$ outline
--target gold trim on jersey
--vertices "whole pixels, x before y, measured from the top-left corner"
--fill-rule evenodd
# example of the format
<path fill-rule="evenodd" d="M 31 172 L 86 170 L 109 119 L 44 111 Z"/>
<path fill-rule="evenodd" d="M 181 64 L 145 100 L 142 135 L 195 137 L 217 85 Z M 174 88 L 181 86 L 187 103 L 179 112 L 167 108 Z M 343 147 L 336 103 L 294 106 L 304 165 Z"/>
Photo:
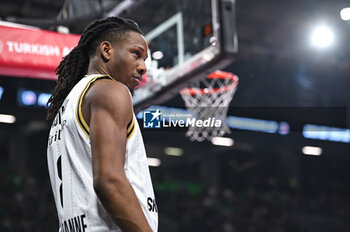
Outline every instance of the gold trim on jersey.
<path fill-rule="evenodd" d="M 81 107 L 83 98 L 87 90 L 88 90 L 92 83 L 99 79 L 105 78 L 107 77 L 113 80 L 114 80 L 113 78 L 107 75 L 99 75 L 90 80 L 80 95 L 79 98 L 77 105 L 76 112 L 76 117 L 79 125 L 85 134 L 89 137 L 90 128 L 89 127 L 85 121 L 82 114 Z"/>
<path fill-rule="evenodd" d="M 127 130 L 127 139 L 128 139 L 132 136 L 136 129 L 135 128 L 135 121 L 134 116 L 129 124 L 128 123 Z"/>
<path fill-rule="evenodd" d="M 87 90 L 88 90 L 92 83 L 94 83 L 96 80 L 108 77 L 109 78 L 113 80 L 115 80 L 113 78 L 107 75 L 100 75 L 95 77 L 88 82 L 86 86 L 82 92 L 79 97 L 78 104 L 77 102 L 76 116 L 78 123 L 82 130 L 86 135 L 86 136 L 90 137 L 90 133 L 89 135 L 90 130 L 89 126 L 85 121 L 83 117 L 81 107 L 83 98 Z M 127 126 L 127 139 L 128 139 L 132 136 L 135 131 L 135 125 L 134 116 Z"/>

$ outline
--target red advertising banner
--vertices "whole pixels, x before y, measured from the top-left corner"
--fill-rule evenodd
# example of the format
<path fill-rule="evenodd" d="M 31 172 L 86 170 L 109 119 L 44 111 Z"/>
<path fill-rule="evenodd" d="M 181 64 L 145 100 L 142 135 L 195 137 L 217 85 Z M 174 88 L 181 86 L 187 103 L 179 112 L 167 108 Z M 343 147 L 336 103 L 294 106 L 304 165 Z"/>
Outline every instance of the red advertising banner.
<path fill-rule="evenodd" d="M 0 75 L 35 78 L 55 80 L 58 79 L 54 71 L 63 57 L 68 54 L 71 49 L 76 46 L 80 37 L 79 35 L 65 34 L 54 32 L 17 24 L 8 23 L 0 21 Z"/>

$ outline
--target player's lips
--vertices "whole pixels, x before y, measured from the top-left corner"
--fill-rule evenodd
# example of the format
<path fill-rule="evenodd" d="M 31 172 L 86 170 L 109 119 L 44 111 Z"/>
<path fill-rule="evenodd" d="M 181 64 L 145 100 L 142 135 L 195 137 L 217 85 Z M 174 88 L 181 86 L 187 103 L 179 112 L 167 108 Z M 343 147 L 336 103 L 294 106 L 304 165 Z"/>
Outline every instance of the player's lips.
<path fill-rule="evenodd" d="M 138 85 L 142 82 L 142 76 L 140 75 L 132 75 L 133 78 L 137 81 Z"/>

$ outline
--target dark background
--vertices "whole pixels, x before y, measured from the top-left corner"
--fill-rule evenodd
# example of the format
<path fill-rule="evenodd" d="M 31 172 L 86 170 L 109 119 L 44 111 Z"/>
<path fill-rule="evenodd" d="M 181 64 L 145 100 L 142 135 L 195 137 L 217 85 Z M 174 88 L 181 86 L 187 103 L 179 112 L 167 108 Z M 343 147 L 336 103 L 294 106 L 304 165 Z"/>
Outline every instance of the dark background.
<path fill-rule="evenodd" d="M 349 77 L 350 69 L 350 23 L 340 19 L 339 13 L 342 8 L 350 6 L 350 1 L 336 0 L 281 1 L 273 0 L 237 0 L 236 17 L 239 48 L 236 61 L 223 70 L 237 74 L 240 78 L 239 87 L 230 106 L 229 115 L 288 122 L 292 126 L 289 135 L 272 134 L 234 130 L 226 136 L 234 139 L 234 147 L 213 146 L 210 142 L 192 142 L 184 136 L 186 131 L 142 130 L 148 156 L 161 159 L 161 166 L 151 168 L 158 205 L 160 220 L 160 231 L 350 231 L 350 212 L 349 183 L 350 145 L 345 143 L 306 139 L 302 135 L 302 125 L 309 123 L 349 128 L 350 81 Z M 0 76 L 0 85 L 6 90 L 0 102 L 0 113 L 14 114 L 17 118 L 16 124 L 0 124 L 0 231 L 58 231 L 58 221 L 47 171 L 46 148 L 49 122 L 45 121 L 45 108 L 28 108 L 18 106 L 16 92 L 19 87 L 47 92 L 51 91 L 55 83 L 50 81 Z M 0 16 L 2 20 L 20 21 L 35 24 L 42 22 L 42 28 L 55 30 L 55 26 L 47 26 L 56 19 L 64 4 L 64 0 L 1 0 L 0 5 Z M 322 50 L 315 49 L 310 44 L 310 32 L 320 22 L 325 22 L 335 31 L 335 41 L 332 47 Z M 157 9 L 157 0 L 135 1 L 145 7 L 144 15 L 137 16 L 146 20 L 152 12 L 160 12 L 166 9 Z M 75 33 L 81 33 L 82 28 L 93 18 L 89 17 L 80 17 L 68 27 Z M 305 145 L 322 147 L 322 156 L 305 156 L 300 150 Z M 168 156 L 164 154 L 165 147 L 182 147 L 185 153 L 179 157 Z M 106 7 L 123 1 L 86 1 L 86 5 L 96 5 L 94 18 L 99 17 L 99 2 L 103 2 Z M 163 105 L 184 108 L 184 103 L 180 96 L 176 96 Z M 138 21 L 141 28 L 144 22 Z"/>

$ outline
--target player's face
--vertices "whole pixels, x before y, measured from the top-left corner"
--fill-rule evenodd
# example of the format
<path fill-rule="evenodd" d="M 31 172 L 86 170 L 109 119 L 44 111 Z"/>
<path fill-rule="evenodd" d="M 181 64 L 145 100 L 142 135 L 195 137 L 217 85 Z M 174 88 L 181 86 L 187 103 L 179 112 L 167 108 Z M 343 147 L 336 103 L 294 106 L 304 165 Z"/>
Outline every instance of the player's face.
<path fill-rule="evenodd" d="M 109 71 L 112 77 L 126 85 L 132 93 L 137 86 L 139 86 L 142 80 L 142 75 L 146 73 L 147 70 L 145 65 L 145 61 L 148 56 L 147 48 L 148 48 L 147 44 L 143 36 L 136 32 L 131 31 L 127 33 L 126 39 L 122 39 L 113 44 L 113 55 L 110 62 Z"/>

